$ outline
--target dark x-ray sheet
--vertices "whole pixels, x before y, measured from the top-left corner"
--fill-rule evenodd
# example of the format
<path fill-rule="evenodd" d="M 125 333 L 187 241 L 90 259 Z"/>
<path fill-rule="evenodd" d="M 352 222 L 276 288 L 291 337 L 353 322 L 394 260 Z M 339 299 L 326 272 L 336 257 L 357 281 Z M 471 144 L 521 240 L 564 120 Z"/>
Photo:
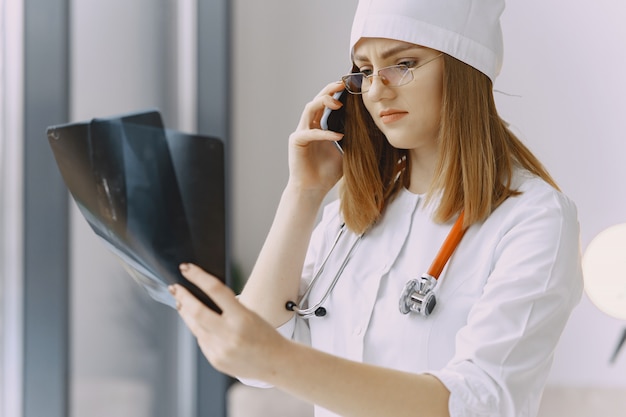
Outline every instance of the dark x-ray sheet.
<path fill-rule="evenodd" d="M 166 287 L 174 283 L 180 283 L 211 308 L 218 310 L 211 300 L 196 287 L 181 276 L 178 266 L 181 262 L 193 262 L 224 281 L 226 271 L 225 232 L 225 189 L 223 144 L 219 139 L 165 130 L 158 110 L 50 127 L 47 131 L 48 140 L 65 183 L 86 220 L 110 250 L 120 257 L 129 273 L 158 301 L 173 306 L 173 300 Z"/>

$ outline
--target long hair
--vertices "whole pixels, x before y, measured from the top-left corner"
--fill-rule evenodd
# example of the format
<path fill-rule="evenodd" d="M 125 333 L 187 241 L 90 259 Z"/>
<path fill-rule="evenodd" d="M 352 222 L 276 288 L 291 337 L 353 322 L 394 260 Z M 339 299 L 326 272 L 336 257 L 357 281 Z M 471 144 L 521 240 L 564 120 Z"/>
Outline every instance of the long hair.
<path fill-rule="evenodd" d="M 558 190 L 555 182 L 540 162 L 522 142 L 508 129 L 507 124 L 498 116 L 492 91 L 492 82 L 487 76 L 468 65 L 444 53 L 443 93 L 440 128 L 438 138 L 439 154 L 427 202 L 438 196 L 438 204 L 434 213 L 434 221 L 447 222 L 464 209 L 464 227 L 486 219 L 496 207 L 509 197 L 520 193 L 510 186 L 515 167 L 521 167 L 540 177 Z M 358 233 L 364 232 L 375 223 L 401 188 L 408 187 L 411 167 L 408 151 L 392 147 L 376 125 L 366 109 L 360 95 L 350 95 L 346 105 L 348 110 L 344 143 L 343 183 L 340 190 L 342 215 L 348 227 Z"/>

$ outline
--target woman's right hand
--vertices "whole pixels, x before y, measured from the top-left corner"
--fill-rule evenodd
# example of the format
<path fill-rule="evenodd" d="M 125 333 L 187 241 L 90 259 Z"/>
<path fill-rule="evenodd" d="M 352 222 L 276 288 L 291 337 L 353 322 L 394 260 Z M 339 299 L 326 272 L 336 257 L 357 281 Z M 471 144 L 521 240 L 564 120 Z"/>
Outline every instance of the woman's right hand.
<path fill-rule="evenodd" d="M 340 108 L 342 104 L 333 98 L 333 94 L 343 89 L 343 83 L 335 82 L 328 85 L 310 102 L 305 106 L 296 130 L 289 137 L 289 165 L 290 175 L 289 182 L 290 186 L 295 187 L 301 191 L 321 192 L 324 196 L 338 181 L 342 175 L 342 156 L 333 142 L 342 139 L 343 135 L 336 132 L 321 130 L 320 125 L 320 120 L 326 106 L 334 110 Z"/>

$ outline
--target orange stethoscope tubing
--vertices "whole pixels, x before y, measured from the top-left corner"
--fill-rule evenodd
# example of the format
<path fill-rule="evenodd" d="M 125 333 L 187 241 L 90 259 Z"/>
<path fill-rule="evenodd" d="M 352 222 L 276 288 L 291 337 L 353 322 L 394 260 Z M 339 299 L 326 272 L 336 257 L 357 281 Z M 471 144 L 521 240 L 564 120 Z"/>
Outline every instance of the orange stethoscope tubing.
<path fill-rule="evenodd" d="M 452 254 L 455 250 L 464 235 L 466 230 L 463 226 L 464 217 L 464 213 L 462 210 L 459 216 L 453 226 L 428 270 L 427 274 L 438 280 L 440 275 Z"/>

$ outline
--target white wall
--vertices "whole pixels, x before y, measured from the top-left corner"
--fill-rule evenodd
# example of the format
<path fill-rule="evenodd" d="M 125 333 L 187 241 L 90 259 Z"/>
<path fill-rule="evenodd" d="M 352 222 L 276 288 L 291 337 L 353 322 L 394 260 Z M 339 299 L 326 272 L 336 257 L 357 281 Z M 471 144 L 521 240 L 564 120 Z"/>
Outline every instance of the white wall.
<path fill-rule="evenodd" d="M 522 138 L 543 161 L 563 188 L 579 205 L 583 249 L 594 236 L 609 225 L 626 221 L 626 195 L 623 181 L 626 177 L 626 142 L 622 125 L 626 102 L 626 50 L 626 27 L 621 23 L 626 15 L 626 3 L 615 0 L 580 1 L 510 0 L 503 18 L 505 41 L 505 63 L 495 88 L 522 98 L 497 94 L 501 114 L 516 128 Z M 233 60 L 234 90 L 233 94 L 234 186 L 234 254 L 245 272 L 250 271 L 271 222 L 274 210 L 287 177 L 286 144 L 288 136 L 295 127 L 304 104 L 324 86 L 349 70 L 348 49 L 350 24 L 356 1 L 318 0 L 314 2 L 289 2 L 274 0 L 259 2 L 236 0 L 233 4 L 234 23 Z M 550 380 L 552 385 L 605 386 L 626 388 L 626 351 L 614 366 L 608 366 L 608 360 L 625 323 L 610 318 L 599 312 L 585 297 L 575 312 L 562 340 Z"/>
<path fill-rule="evenodd" d="M 260 2 L 235 0 L 233 4 L 233 104 L 232 125 L 234 164 L 233 180 L 234 192 L 234 255 L 244 271 L 249 273 L 271 223 L 274 211 L 287 178 L 287 141 L 289 135 L 297 125 L 302 108 L 328 83 L 336 80 L 351 69 L 348 50 L 351 19 L 356 5 L 356 0 L 318 0 L 311 2 L 269 0 Z"/>

